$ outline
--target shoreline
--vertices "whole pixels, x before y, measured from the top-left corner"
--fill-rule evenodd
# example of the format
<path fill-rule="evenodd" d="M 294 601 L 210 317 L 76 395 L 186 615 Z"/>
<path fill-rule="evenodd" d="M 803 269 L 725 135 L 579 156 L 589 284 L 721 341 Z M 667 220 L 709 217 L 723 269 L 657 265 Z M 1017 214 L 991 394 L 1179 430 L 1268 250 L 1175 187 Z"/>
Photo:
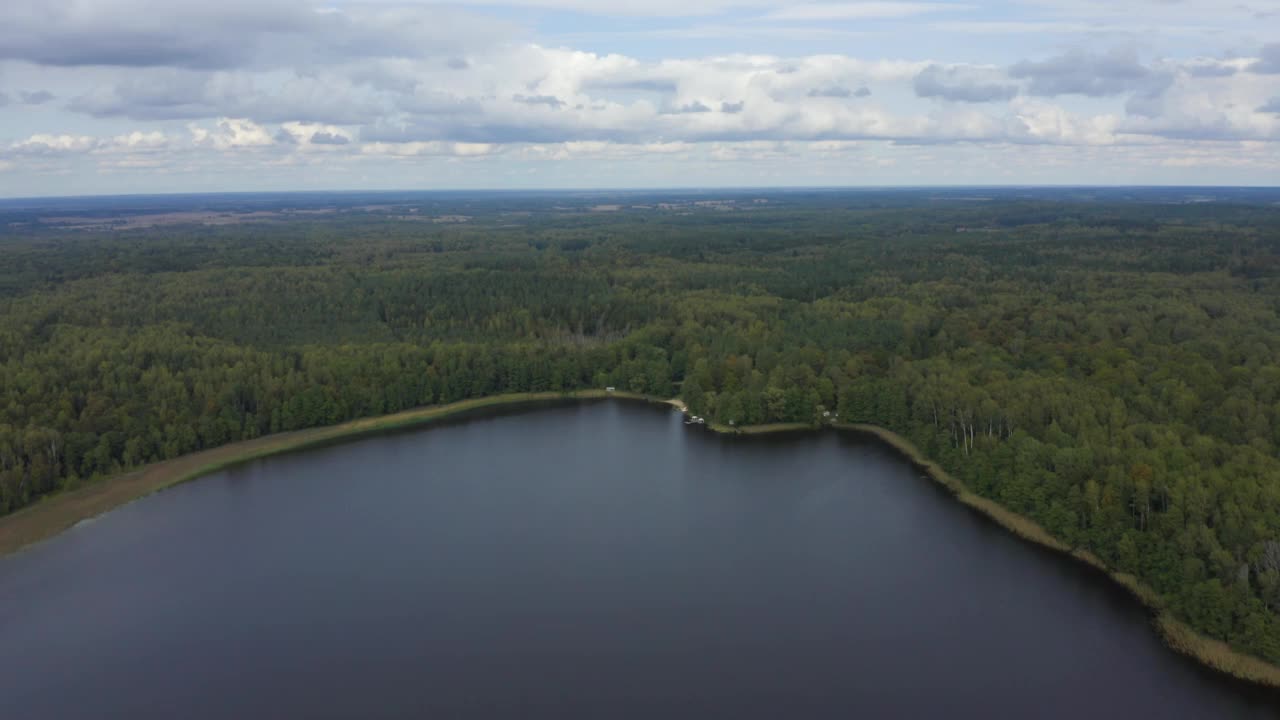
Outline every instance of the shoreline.
<path fill-rule="evenodd" d="M 1010 510 L 993 500 L 979 496 L 934 461 L 924 456 L 910 440 L 892 431 L 874 425 L 837 423 L 829 426 L 839 431 L 872 436 L 892 449 L 932 480 L 945 488 L 962 504 L 978 512 L 1021 539 L 1060 553 L 1092 568 L 1123 588 L 1149 611 L 1165 645 L 1173 651 L 1188 657 L 1209 668 L 1243 681 L 1273 688 L 1280 688 L 1280 667 L 1232 648 L 1225 642 L 1203 635 L 1178 619 L 1165 607 L 1156 592 L 1134 576 L 1111 568 L 1100 558 L 1085 549 L 1067 545 L 1030 518 Z"/>
<path fill-rule="evenodd" d="M 688 409 L 679 398 L 659 398 L 636 393 L 598 390 L 508 394 L 455 402 L 245 440 L 159 462 L 50 495 L 0 519 L 0 558 L 16 553 L 117 508 L 163 490 L 217 472 L 268 457 L 320 447 L 362 437 L 422 426 L 480 409 L 514 407 L 567 400 L 578 401 L 613 399 L 667 405 L 683 412 Z M 892 449 L 935 482 L 947 489 L 960 503 L 976 511 L 1023 540 L 1063 554 L 1097 570 L 1123 588 L 1149 610 L 1166 646 L 1210 668 L 1244 681 L 1280 689 L 1280 667 L 1233 649 L 1224 642 L 1202 635 L 1170 614 L 1154 591 L 1132 575 L 1117 572 L 1092 553 L 1066 544 L 1029 518 L 972 492 L 966 485 L 923 454 L 907 438 L 875 425 L 843 423 L 822 424 L 790 423 L 736 427 L 709 423 L 706 428 L 720 435 L 751 436 L 828 429 L 871 436 Z"/>
<path fill-rule="evenodd" d="M 583 390 L 579 391 L 506 394 L 423 407 L 387 415 L 355 419 L 338 424 L 273 434 L 236 442 L 154 463 L 48 495 L 32 504 L 0 518 L 0 557 L 13 554 L 117 508 L 168 488 L 226 469 L 272 456 L 315 448 L 365 436 L 412 428 L 482 409 L 520 406 L 568 400 L 583 401 L 612 398 L 661 404 L 683 409 L 682 401 L 620 391 Z"/>

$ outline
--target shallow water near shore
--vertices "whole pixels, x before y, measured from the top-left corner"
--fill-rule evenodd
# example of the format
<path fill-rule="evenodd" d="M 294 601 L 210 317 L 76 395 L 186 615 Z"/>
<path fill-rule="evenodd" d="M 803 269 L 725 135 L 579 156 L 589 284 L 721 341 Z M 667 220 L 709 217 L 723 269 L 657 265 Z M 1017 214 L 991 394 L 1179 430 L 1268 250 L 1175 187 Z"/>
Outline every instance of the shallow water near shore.
<path fill-rule="evenodd" d="M 1095 571 L 1019 540 L 956 501 L 875 440 L 829 432 L 746 438 L 724 437 L 684 424 L 674 410 L 633 404 L 598 402 L 499 413 L 260 461 L 156 494 L 0 561 L 0 717 L 619 717 L 827 717 L 1276 718 L 1280 694 L 1214 674 L 1164 648 L 1138 603 Z"/>

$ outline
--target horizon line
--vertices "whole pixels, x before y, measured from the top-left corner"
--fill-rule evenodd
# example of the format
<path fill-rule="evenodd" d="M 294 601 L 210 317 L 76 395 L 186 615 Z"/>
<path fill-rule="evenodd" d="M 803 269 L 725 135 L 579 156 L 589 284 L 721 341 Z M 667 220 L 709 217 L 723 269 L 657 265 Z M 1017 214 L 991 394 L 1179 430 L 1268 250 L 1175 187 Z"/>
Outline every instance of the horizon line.
<path fill-rule="evenodd" d="M 152 192 L 0 196 L 0 202 L 81 199 L 175 198 L 193 196 L 323 195 L 388 194 L 455 194 L 478 193 L 505 194 L 631 193 L 654 192 L 802 192 L 806 191 L 855 192 L 906 190 L 958 190 L 967 189 L 1000 190 L 1072 189 L 1083 190 L 1157 189 L 1166 190 L 1280 190 L 1280 185 L 1234 185 L 1220 184 L 1198 185 L 1172 184 L 1043 184 L 963 184 L 853 185 L 665 186 L 563 187 L 532 188 L 510 187 L 446 188 L 395 188 L 373 189 L 343 188 L 320 189 L 259 190 L 156 191 Z"/>

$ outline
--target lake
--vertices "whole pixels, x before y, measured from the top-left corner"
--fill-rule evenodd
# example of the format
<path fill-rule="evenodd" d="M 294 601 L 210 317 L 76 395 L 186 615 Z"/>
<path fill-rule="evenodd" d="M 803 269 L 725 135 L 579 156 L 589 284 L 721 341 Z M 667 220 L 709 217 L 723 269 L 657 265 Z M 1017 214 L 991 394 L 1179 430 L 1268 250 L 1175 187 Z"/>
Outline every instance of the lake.
<path fill-rule="evenodd" d="M 608 401 L 507 412 L 260 461 L 147 497 L 0 562 L 0 718 L 554 717 L 1039 718 L 1273 718 L 1280 694 L 1220 677 L 1164 648 L 1142 607 L 1094 571 L 1017 539 L 960 504 L 875 440 L 824 432 L 761 438 L 725 438 L 683 423 L 675 410 Z"/>

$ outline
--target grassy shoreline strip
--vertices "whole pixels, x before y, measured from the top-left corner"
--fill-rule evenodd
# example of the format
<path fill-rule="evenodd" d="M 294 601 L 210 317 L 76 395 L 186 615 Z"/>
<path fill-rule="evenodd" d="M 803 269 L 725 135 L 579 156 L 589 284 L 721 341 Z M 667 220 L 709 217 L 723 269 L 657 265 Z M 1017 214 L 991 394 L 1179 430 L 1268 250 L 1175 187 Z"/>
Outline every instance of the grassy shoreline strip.
<path fill-rule="evenodd" d="M 1021 538 L 1067 555 L 1096 569 L 1124 588 L 1153 613 L 1157 627 L 1166 645 L 1175 651 L 1214 669 L 1239 679 L 1280 689 L 1280 667 L 1259 658 L 1237 651 L 1224 642 L 1201 634 L 1176 618 L 1164 606 L 1156 592 L 1132 575 L 1116 571 L 1095 555 L 1085 550 L 1068 546 L 1030 518 L 1010 510 L 992 500 L 975 495 L 963 482 L 951 475 L 935 462 L 927 458 L 907 439 L 889 430 L 876 426 L 860 424 L 836 424 L 835 429 L 871 435 L 892 448 L 935 481 L 947 488 L 962 503 L 982 513 L 1004 528 Z"/>
<path fill-rule="evenodd" d="M 160 462 L 120 475 L 50 496 L 35 504 L 0 519 L 0 557 L 27 547 L 120 506 L 175 485 L 259 459 L 429 423 L 480 409 L 558 401 L 612 398 L 663 404 L 685 411 L 683 401 L 620 391 L 585 390 L 581 391 L 505 394 L 415 409 L 384 416 L 353 420 L 336 425 L 289 432 L 238 442 Z M 1153 613 L 1162 638 L 1171 649 L 1236 678 L 1280 689 L 1280 667 L 1233 649 L 1224 642 L 1204 636 L 1171 615 L 1154 591 L 1133 576 L 1115 571 L 1090 552 L 1068 546 L 1031 519 L 970 491 L 966 485 L 920 452 L 907 438 L 875 425 L 838 423 L 830 426 L 838 430 L 874 436 L 946 488 L 962 503 L 985 515 L 1016 536 L 1064 554 L 1097 569 L 1130 592 Z M 821 427 L 803 422 L 736 427 L 712 423 L 706 426 L 717 433 L 748 436 L 811 430 Z"/>
<path fill-rule="evenodd" d="M 0 558 L 54 536 L 78 524 L 151 494 L 194 479 L 266 457 L 313 448 L 342 441 L 421 425 L 481 409 L 567 400 L 586 400 L 612 398 L 670 404 L 682 408 L 683 403 L 633 393 L 598 390 L 509 394 L 465 400 L 449 404 L 424 407 L 383 416 L 358 419 L 334 425 L 275 434 L 233 443 L 159 462 L 119 475 L 102 479 L 48 496 L 36 503 L 0 519 Z"/>
<path fill-rule="evenodd" d="M 830 426 L 837 430 L 873 436 L 891 448 L 934 481 L 946 488 L 961 503 L 985 515 L 1006 530 L 1025 540 L 1067 555 L 1099 571 L 1128 591 L 1152 613 L 1162 638 L 1168 647 L 1211 668 L 1242 680 L 1280 689 L 1280 667 L 1259 658 L 1237 651 L 1224 642 L 1202 635 L 1175 617 L 1166 609 L 1155 591 L 1132 575 L 1116 571 L 1093 553 L 1067 545 L 1030 518 L 974 493 L 962 482 L 926 456 L 908 439 L 888 429 L 868 424 L 836 423 Z M 737 427 L 711 423 L 708 427 L 716 432 L 734 435 L 757 435 L 815 429 L 821 426 L 801 422 Z"/>

